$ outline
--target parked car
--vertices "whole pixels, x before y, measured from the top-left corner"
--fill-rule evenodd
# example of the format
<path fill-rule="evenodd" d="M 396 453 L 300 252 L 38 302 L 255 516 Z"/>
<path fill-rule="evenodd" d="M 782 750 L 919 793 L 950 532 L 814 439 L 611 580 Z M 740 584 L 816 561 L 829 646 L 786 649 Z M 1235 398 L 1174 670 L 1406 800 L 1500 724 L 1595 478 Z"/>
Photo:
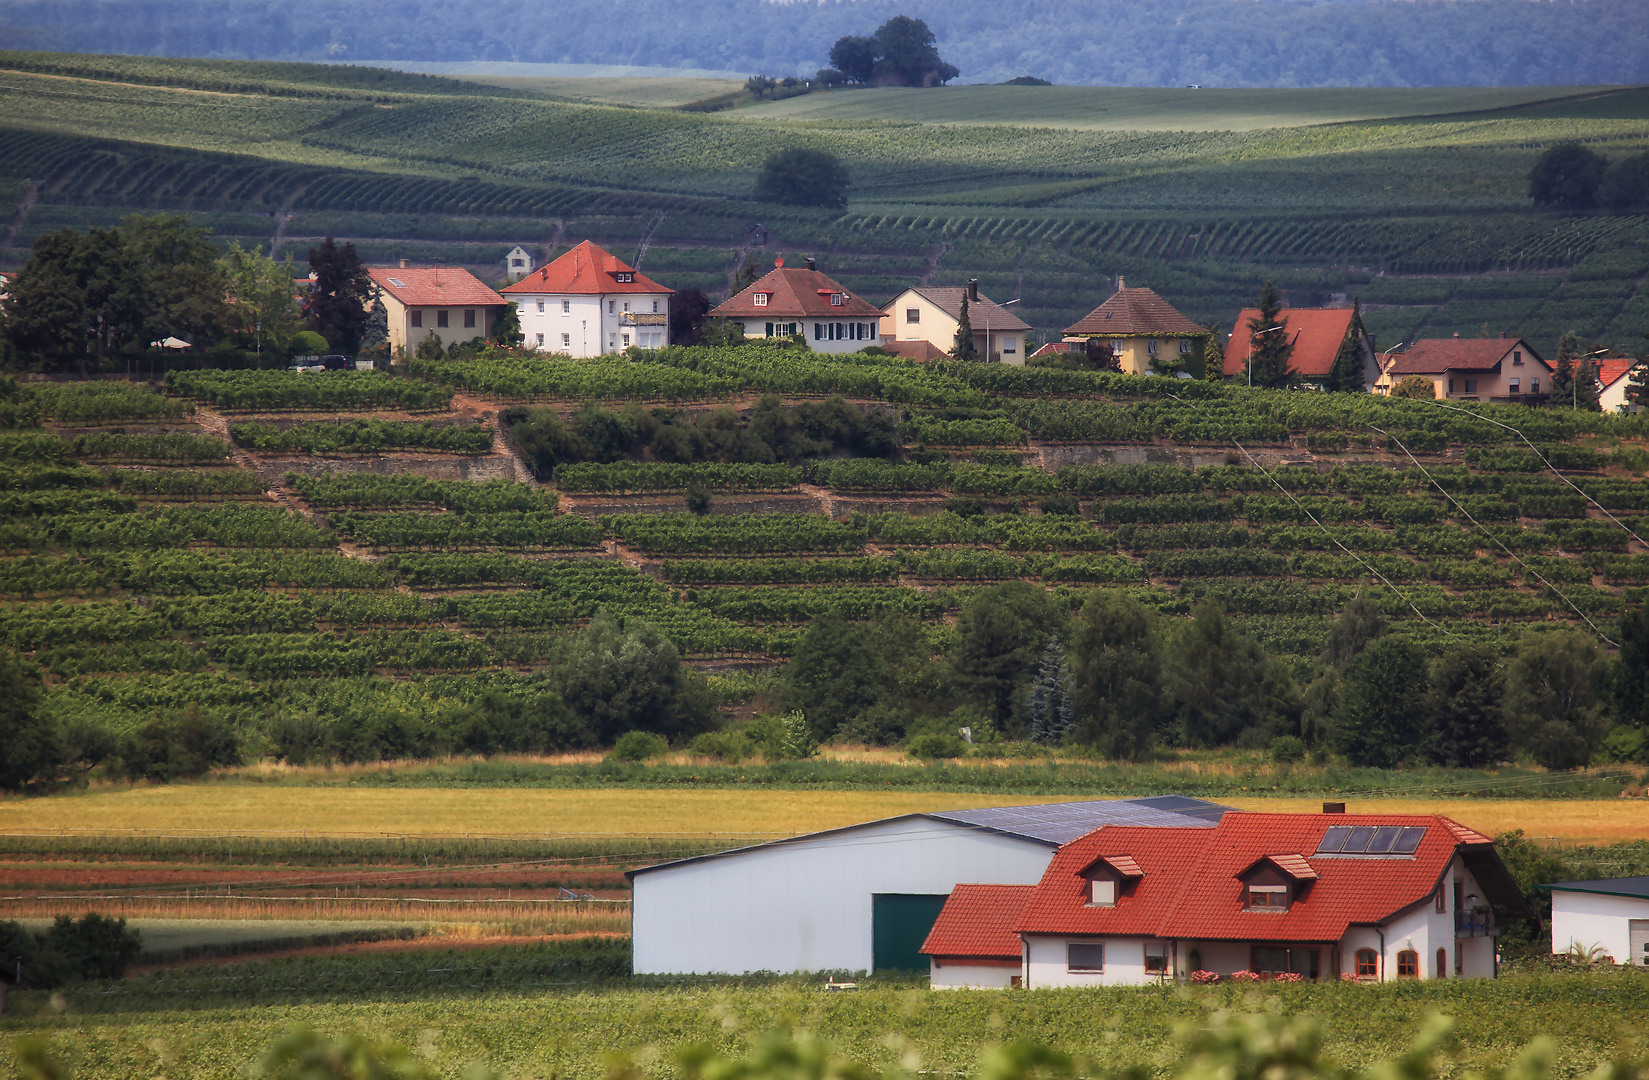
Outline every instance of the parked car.
<path fill-rule="evenodd" d="M 315 356 L 297 356 L 287 370 L 294 372 L 316 373 L 331 370 L 348 370 L 354 367 L 353 358 L 339 354 L 330 354 Z"/>

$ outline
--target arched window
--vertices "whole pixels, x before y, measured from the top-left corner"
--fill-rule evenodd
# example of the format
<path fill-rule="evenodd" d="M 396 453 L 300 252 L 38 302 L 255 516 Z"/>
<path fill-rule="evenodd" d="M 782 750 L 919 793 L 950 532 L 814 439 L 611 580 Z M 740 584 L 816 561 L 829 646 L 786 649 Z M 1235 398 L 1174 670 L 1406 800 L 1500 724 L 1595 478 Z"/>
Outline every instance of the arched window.
<path fill-rule="evenodd" d="M 1356 975 L 1360 978 L 1378 978 L 1378 963 L 1376 950 L 1365 948 L 1357 950 L 1355 959 L 1356 963 Z"/>
<path fill-rule="evenodd" d="M 1445 947 L 1439 947 L 1436 952 L 1436 977 L 1442 979 L 1447 977 L 1447 951 Z"/>
<path fill-rule="evenodd" d="M 1397 955 L 1397 973 L 1399 978 L 1419 978 L 1418 963 L 1418 953 L 1414 950 L 1402 950 Z"/>

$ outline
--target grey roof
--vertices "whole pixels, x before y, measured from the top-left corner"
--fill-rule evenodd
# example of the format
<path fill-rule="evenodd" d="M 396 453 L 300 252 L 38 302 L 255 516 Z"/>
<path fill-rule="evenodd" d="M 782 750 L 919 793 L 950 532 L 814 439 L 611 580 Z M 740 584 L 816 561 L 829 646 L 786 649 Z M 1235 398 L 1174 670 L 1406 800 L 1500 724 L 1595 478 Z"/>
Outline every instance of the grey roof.
<path fill-rule="evenodd" d="M 1543 889 L 1582 892 L 1642 898 L 1649 899 L 1649 875 L 1617 878 L 1543 884 L 1536 887 Z"/>
<path fill-rule="evenodd" d="M 1033 328 L 1005 308 L 982 294 L 969 301 L 970 321 L 976 333 L 983 333 L 987 328 L 991 331 L 1025 331 Z M 966 287 L 924 286 L 911 286 L 908 291 L 916 292 L 934 304 L 954 319 L 960 320 L 962 298 L 968 291 Z M 885 312 L 893 303 L 896 297 L 883 307 Z"/>
<path fill-rule="evenodd" d="M 1226 812 L 1239 812 L 1236 808 L 1184 796 L 1168 795 L 1118 800 L 1093 800 L 912 814 L 836 828 L 627 870 L 626 876 L 633 879 L 637 874 L 847 832 L 883 822 L 925 817 L 1057 847 L 1103 826 L 1168 827 L 1214 827 Z"/>
<path fill-rule="evenodd" d="M 1214 827 L 1224 814 L 1234 808 L 1183 796 L 1169 795 L 1134 799 L 1081 801 L 927 813 L 928 817 L 991 829 L 998 832 L 1061 845 L 1103 826 L 1162 827 Z"/>

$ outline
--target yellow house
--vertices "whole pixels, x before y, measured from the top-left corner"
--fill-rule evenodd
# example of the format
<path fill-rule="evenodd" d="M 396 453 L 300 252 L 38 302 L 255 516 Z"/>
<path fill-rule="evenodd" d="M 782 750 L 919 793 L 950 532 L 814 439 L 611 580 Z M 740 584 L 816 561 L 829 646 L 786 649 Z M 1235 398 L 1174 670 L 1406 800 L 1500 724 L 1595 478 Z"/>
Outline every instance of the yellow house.
<path fill-rule="evenodd" d="M 962 287 L 913 286 L 882 305 L 881 338 L 888 343 L 926 341 L 944 353 L 954 347 L 964 295 L 967 301 L 975 348 L 981 358 L 1012 365 L 1023 365 L 1026 354 L 1024 337 L 1031 327 L 1002 306 L 979 293 L 977 279 Z"/>
<path fill-rule="evenodd" d="M 1409 376 L 1420 376 L 1432 382 L 1436 399 L 1514 402 L 1526 401 L 1539 403 L 1550 389 L 1551 367 L 1522 339 L 1502 337 L 1492 338 L 1421 339 L 1412 343 L 1405 351 L 1384 354 L 1381 375 L 1371 389 L 1374 394 L 1389 394 L 1392 388 Z"/>
<path fill-rule="evenodd" d="M 433 336 L 444 347 L 490 335 L 494 323 L 507 307 L 507 300 L 463 269 L 450 267 L 411 267 L 404 265 L 392 268 L 369 268 L 368 273 L 378 287 L 387 311 L 390 347 L 413 355 L 421 342 Z"/>
<path fill-rule="evenodd" d="M 1127 288 L 1123 279 L 1119 277 L 1117 292 L 1082 319 L 1065 330 L 1065 341 L 1074 343 L 1098 338 L 1111 346 L 1124 374 L 1154 374 L 1162 367 L 1185 365 L 1194 372 L 1199 371 L 1204 343 L 1211 333 L 1180 313 L 1149 288 Z"/>

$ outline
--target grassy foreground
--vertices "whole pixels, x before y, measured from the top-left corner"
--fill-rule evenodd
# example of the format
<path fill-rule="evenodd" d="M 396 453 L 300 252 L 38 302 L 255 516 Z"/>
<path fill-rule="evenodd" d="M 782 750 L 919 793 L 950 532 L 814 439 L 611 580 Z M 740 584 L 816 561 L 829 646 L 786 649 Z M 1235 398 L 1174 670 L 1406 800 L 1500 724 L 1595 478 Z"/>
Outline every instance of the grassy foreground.
<path fill-rule="evenodd" d="M 412 789 L 283 787 L 224 783 L 107 789 L 61 797 L 0 800 L 0 833 L 139 834 L 149 832 L 234 833 L 273 836 L 533 836 L 758 838 L 791 835 L 907 813 L 1058 801 L 1049 797 L 1008 796 L 992 793 L 825 791 L 473 789 L 422 787 Z M 1365 798 L 1348 801 L 1353 812 L 1441 813 L 1488 834 L 1520 828 L 1531 836 L 1556 838 L 1569 843 L 1604 843 L 1649 837 L 1649 810 L 1641 799 L 1564 799 Z M 1319 808 L 1321 799 L 1238 796 L 1223 801 L 1250 810 L 1305 811 Z"/>
<path fill-rule="evenodd" d="M 1649 1009 L 1649 978 L 1629 972 L 1365 986 L 1335 984 L 1268 987 L 1259 993 L 1226 987 L 1198 990 L 1143 988 L 938 994 L 911 983 L 870 984 L 853 994 L 823 994 L 817 982 L 745 980 L 642 987 L 620 973 L 621 948 L 543 946 L 526 949 L 389 956 L 372 960 L 298 959 L 185 969 L 69 993 L 64 1012 L 40 1014 L 41 995 L 19 995 L 20 1014 L 0 1019 L 0 1061 L 10 1062 L 5 1043 L 25 1031 L 46 1034 L 82 1080 L 116 1077 L 229 1077 L 291 1024 L 304 1023 L 328 1033 L 359 1032 L 413 1046 L 445 1077 L 483 1063 L 514 1077 L 600 1078 L 607 1054 L 632 1050 L 654 1075 L 676 1075 L 671 1053 L 694 1042 L 743 1053 L 761 1032 L 788 1025 L 812 1031 L 867 1065 L 888 1065 L 913 1052 L 934 1073 L 970 1073 L 987 1045 L 1025 1037 L 1114 1066 L 1141 1063 L 1160 1076 L 1176 1057 L 1174 1029 L 1183 1022 L 1201 1026 L 1218 1009 L 1315 1015 L 1326 1024 L 1328 1056 L 1355 1067 L 1398 1055 L 1433 1011 L 1457 1017 L 1461 1070 L 1503 1066 L 1537 1032 L 1556 1040 L 1556 1076 L 1576 1076 L 1604 1059 Z"/>

